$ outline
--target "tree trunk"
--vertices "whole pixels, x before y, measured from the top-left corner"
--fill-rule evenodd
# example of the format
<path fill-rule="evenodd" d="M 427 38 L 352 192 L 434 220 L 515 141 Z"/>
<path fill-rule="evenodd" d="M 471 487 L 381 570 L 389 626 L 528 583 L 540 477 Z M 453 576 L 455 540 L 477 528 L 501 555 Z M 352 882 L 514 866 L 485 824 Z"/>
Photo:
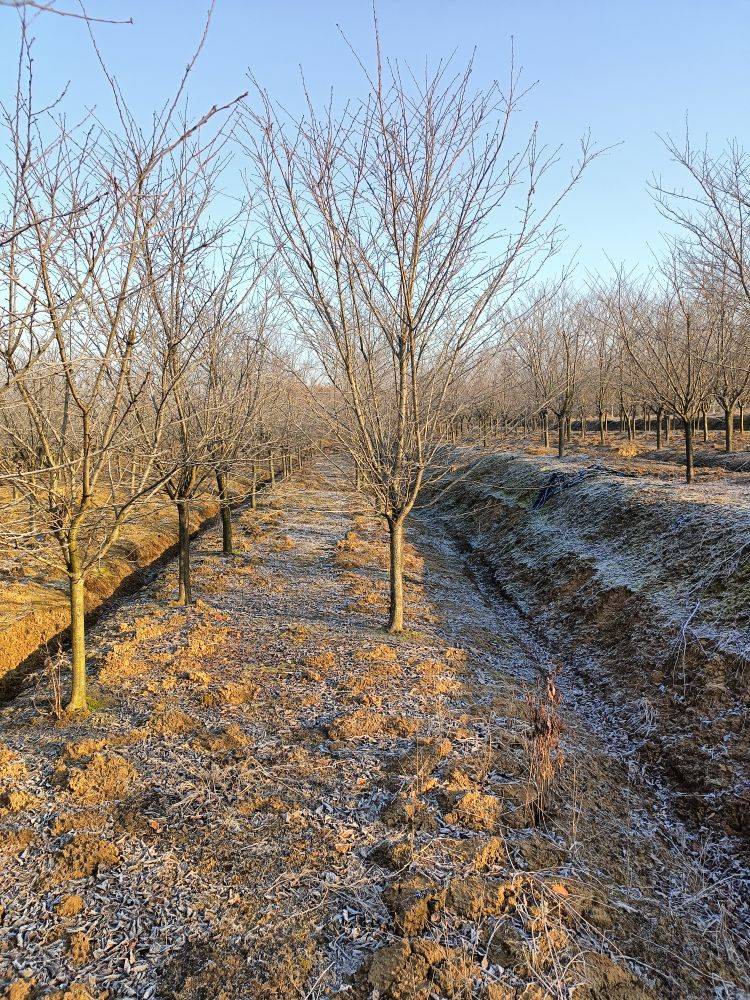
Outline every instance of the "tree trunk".
<path fill-rule="evenodd" d="M 227 489 L 226 473 L 217 471 L 216 476 L 222 525 L 222 551 L 224 555 L 228 556 L 233 554 L 233 542 L 232 519 Z"/>
<path fill-rule="evenodd" d="M 404 534 L 403 530 L 404 522 L 403 517 L 388 517 L 390 549 L 389 570 L 389 612 L 388 631 L 393 634 L 400 633 L 403 629 L 403 616 L 404 612 L 403 599 L 403 544 Z"/>
<path fill-rule="evenodd" d="M 179 552 L 178 568 L 179 578 L 179 589 L 178 604 L 182 606 L 188 606 L 192 604 L 191 582 L 190 575 L 190 540 L 189 517 L 189 500 L 185 499 L 177 502 L 178 516 L 178 530 Z"/>
<path fill-rule="evenodd" d="M 70 618 L 71 660 L 72 681 L 70 698 L 67 707 L 68 712 L 87 711 L 86 681 L 85 616 L 84 581 L 80 565 L 80 558 L 74 547 L 71 552 L 69 564 L 69 596 Z"/>
<path fill-rule="evenodd" d="M 662 440 L 662 422 L 663 410 L 659 407 L 656 411 L 656 449 L 660 451 Z"/>
<path fill-rule="evenodd" d="M 740 434 L 743 438 L 745 433 L 744 418 L 744 403 L 741 402 L 739 405 L 739 425 Z"/>
<path fill-rule="evenodd" d="M 703 441 L 706 444 L 708 440 L 708 433 L 709 429 L 708 424 L 708 414 L 705 408 L 702 412 Z"/>
<path fill-rule="evenodd" d="M 270 473 L 269 478 L 271 487 L 275 486 L 275 461 L 273 451 L 269 455 L 269 467 Z"/>
<path fill-rule="evenodd" d="M 583 410 L 581 410 L 580 415 L 580 434 L 581 440 L 586 440 L 586 422 Z"/>
<path fill-rule="evenodd" d="M 598 414 L 599 439 L 601 445 L 604 445 L 606 441 L 606 434 L 605 429 L 606 421 L 606 417 L 604 412 L 600 410 Z"/>
<path fill-rule="evenodd" d="M 565 451 L 565 420 L 563 415 L 558 415 L 558 458 L 563 458 Z"/>
<path fill-rule="evenodd" d="M 733 449 L 733 433 L 734 429 L 733 425 L 734 419 L 734 410 L 732 406 L 724 406 L 725 425 L 725 450 L 727 453 L 731 453 Z"/>
<path fill-rule="evenodd" d="M 671 428 L 672 420 L 671 414 L 667 413 L 665 421 L 664 434 L 664 439 L 665 445 L 669 445 L 670 439 Z"/>
<path fill-rule="evenodd" d="M 686 471 L 686 481 L 690 484 L 693 480 L 693 424 L 691 419 L 683 419 L 685 439 Z"/>

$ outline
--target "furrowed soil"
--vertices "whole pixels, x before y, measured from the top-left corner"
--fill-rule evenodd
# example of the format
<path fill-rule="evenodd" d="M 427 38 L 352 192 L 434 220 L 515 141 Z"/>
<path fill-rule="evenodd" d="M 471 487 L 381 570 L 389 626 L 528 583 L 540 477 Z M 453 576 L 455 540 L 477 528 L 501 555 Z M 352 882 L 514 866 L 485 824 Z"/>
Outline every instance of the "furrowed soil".
<path fill-rule="evenodd" d="M 186 611 L 172 605 L 174 566 L 91 631 L 92 713 L 80 721 L 57 720 L 50 709 L 46 678 L 40 675 L 0 714 L 0 984 L 9 1000 L 122 997 L 200 1000 L 211 998 L 483 998 L 498 1000 L 748 997 L 747 888 L 736 838 L 685 817 L 670 786 L 645 765 L 600 686 L 588 693 L 553 632 L 500 594 L 494 576 L 469 552 L 447 509 L 429 509 L 413 522 L 407 559 L 408 632 L 397 639 L 385 634 L 387 536 L 379 523 L 358 513 L 349 475 L 323 459 L 313 470 L 284 481 L 258 509 L 237 519 L 238 555 L 221 558 L 218 531 L 204 533 L 194 551 L 196 606 Z M 544 679 L 556 668 L 556 696 Z"/>

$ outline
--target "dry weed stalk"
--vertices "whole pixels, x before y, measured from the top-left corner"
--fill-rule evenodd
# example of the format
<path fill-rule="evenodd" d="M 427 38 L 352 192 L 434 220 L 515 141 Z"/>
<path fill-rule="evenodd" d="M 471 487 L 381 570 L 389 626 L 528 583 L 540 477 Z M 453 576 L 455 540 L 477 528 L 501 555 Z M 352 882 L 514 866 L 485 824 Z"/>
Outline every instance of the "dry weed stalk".
<path fill-rule="evenodd" d="M 564 726 L 558 714 L 560 695 L 555 683 L 556 670 L 551 670 L 538 689 L 527 693 L 526 700 L 529 728 L 527 743 L 529 762 L 529 773 L 526 796 L 526 807 L 534 823 L 539 823 L 545 814 L 552 781 L 564 764 L 564 752 L 560 744 Z"/>
<path fill-rule="evenodd" d="M 62 666 L 68 664 L 59 644 L 57 650 L 52 654 L 47 645 L 44 663 L 45 671 L 49 680 L 52 697 L 52 710 L 55 717 L 58 721 L 63 718 L 62 695 Z"/>

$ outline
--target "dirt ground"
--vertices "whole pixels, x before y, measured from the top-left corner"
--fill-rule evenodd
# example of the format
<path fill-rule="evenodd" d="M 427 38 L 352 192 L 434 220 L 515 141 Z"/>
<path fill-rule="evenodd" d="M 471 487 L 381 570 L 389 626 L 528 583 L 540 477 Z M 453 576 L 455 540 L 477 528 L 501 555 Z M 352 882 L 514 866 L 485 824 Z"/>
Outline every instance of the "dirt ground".
<path fill-rule="evenodd" d="M 0 714 L 0 984 L 9 1000 L 122 997 L 203 1000 L 211 998 L 483 998 L 498 1000 L 748 997 L 747 903 L 740 860 L 721 843 L 683 824 L 670 792 L 642 767 L 599 693 L 590 697 L 561 671 L 556 694 L 544 682 L 557 650 L 479 575 L 433 511 L 413 522 L 407 566 L 408 632 L 396 640 L 384 634 L 386 536 L 381 525 L 357 511 L 347 474 L 323 459 L 313 470 L 288 480 L 238 523 L 239 555 L 222 559 L 216 531 L 202 535 L 195 554 L 197 605 L 188 611 L 172 606 L 172 570 L 94 628 L 92 644 L 94 712 L 71 724 L 53 717 L 43 676 Z"/>

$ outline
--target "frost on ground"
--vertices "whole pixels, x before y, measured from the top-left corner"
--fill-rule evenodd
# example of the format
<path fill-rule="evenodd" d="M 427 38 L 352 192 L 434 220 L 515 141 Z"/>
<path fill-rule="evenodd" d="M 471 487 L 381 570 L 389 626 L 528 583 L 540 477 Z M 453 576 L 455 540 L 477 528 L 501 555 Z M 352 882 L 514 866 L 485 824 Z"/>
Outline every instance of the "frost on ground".
<path fill-rule="evenodd" d="M 313 473 L 284 482 L 265 509 L 242 515 L 240 555 L 222 560 L 214 533 L 205 535 L 196 554 L 196 589 L 203 599 L 189 612 L 167 604 L 169 574 L 95 628 L 95 709 L 85 721 L 65 724 L 52 716 L 42 676 L 3 711 L 0 753 L 0 980 L 9 999 L 292 997 L 542 999 L 742 997 L 748 968 L 738 867 L 717 837 L 697 840 L 638 764 L 583 711 L 562 682 L 561 741 L 546 758 L 530 734 L 549 693 L 538 681 L 551 660 L 542 620 L 534 628 L 511 603 L 499 598 L 463 559 L 437 511 L 426 512 L 415 526 L 406 566 L 411 630 L 396 641 L 384 634 L 386 534 L 378 523 L 360 514 L 333 466 L 323 462 Z"/>
<path fill-rule="evenodd" d="M 658 759 L 685 798 L 685 810 L 731 834 L 747 836 L 750 825 L 750 504 L 746 483 L 721 481 L 689 485 L 608 470 L 581 455 L 563 462 L 526 456 L 484 458 L 464 469 L 442 501 L 444 511 L 462 511 L 458 531 L 504 594 L 571 659 L 589 695 L 596 690 L 608 703 L 621 702 L 630 734 L 637 739 L 645 756 Z"/>

